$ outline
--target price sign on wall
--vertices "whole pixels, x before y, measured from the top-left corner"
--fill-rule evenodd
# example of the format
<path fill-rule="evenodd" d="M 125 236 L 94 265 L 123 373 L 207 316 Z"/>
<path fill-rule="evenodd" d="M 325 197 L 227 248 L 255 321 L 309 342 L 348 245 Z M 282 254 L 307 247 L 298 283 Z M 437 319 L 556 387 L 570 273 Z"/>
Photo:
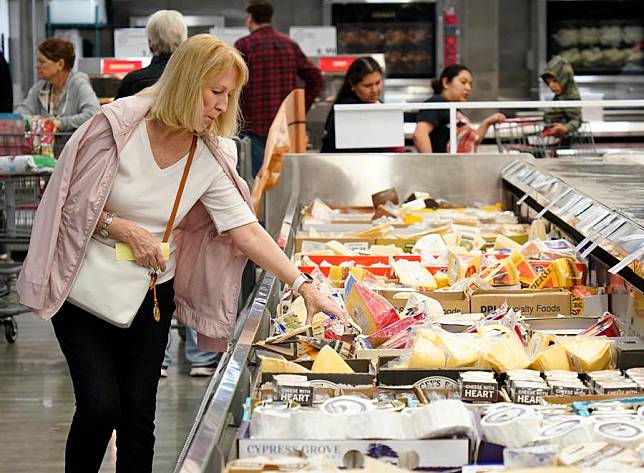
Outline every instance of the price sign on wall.
<path fill-rule="evenodd" d="M 332 56 L 336 54 L 337 50 L 337 36 L 335 27 L 291 27 L 289 31 L 289 36 L 296 41 L 306 56 L 310 57 L 327 56 Z"/>

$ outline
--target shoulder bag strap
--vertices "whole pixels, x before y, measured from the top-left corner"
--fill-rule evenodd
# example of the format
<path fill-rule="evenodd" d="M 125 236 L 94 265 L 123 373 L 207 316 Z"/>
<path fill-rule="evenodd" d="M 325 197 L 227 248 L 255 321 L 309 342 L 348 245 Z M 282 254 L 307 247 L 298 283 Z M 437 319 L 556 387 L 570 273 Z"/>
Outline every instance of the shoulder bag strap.
<path fill-rule="evenodd" d="M 173 208 L 170 215 L 162 241 L 164 243 L 168 242 L 171 234 L 174 222 L 185 186 L 191 165 L 195 154 L 197 141 L 197 137 L 196 134 L 193 138 L 190 150 L 184 170 L 183 174 L 181 178 L 174 202 Z"/>

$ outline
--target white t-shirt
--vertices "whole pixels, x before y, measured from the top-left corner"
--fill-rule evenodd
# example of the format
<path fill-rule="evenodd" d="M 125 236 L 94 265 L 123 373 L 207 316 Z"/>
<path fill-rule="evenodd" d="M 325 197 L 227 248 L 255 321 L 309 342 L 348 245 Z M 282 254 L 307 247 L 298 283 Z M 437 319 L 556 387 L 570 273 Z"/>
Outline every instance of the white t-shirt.
<path fill-rule="evenodd" d="M 119 217 L 130 220 L 149 231 L 161 242 L 174 202 L 181 177 L 187 161 L 187 155 L 169 167 L 161 169 L 154 160 L 144 119 L 121 151 L 118 169 L 105 208 Z M 175 228 L 199 199 L 208 211 L 217 229 L 221 233 L 237 227 L 257 221 L 255 216 L 231 180 L 225 173 L 201 138 L 197 143 L 195 154 L 174 223 Z M 175 245 L 170 237 L 170 258 L 166 265 L 166 272 L 159 273 L 158 284 L 174 277 L 175 262 L 174 257 Z"/>

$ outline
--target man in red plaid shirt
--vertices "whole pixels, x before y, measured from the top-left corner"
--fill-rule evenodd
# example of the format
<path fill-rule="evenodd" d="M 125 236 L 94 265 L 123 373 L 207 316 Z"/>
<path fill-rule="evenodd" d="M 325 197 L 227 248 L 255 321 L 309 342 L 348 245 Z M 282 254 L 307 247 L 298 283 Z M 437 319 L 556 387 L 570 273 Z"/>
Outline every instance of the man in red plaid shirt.
<path fill-rule="evenodd" d="M 235 47 L 242 53 L 249 68 L 250 75 L 248 85 L 242 90 L 241 107 L 244 119 L 244 135 L 251 137 L 252 147 L 252 159 L 253 177 L 257 174 L 262 164 L 265 144 L 269 128 L 283 100 L 296 87 L 298 77 L 305 83 L 306 107 L 308 111 L 322 86 L 322 78 L 320 70 L 306 57 L 297 44 L 287 36 L 276 31 L 271 24 L 273 9 L 271 3 L 265 0 L 253 0 L 247 4 L 246 25 L 251 33 L 235 42 Z"/>

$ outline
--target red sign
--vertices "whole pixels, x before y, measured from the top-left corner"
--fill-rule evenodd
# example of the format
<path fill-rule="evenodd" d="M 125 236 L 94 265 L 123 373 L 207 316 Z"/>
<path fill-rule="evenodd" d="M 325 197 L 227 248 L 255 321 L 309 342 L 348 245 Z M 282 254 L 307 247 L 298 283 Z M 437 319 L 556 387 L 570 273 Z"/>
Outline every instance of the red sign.
<path fill-rule="evenodd" d="M 142 60 L 123 60 L 101 59 L 101 74 L 125 74 L 142 68 Z"/>
<path fill-rule="evenodd" d="M 356 57 L 350 56 L 334 56 L 330 57 L 321 57 L 319 65 L 320 70 L 324 72 L 346 72 L 351 64 L 355 61 Z"/>

